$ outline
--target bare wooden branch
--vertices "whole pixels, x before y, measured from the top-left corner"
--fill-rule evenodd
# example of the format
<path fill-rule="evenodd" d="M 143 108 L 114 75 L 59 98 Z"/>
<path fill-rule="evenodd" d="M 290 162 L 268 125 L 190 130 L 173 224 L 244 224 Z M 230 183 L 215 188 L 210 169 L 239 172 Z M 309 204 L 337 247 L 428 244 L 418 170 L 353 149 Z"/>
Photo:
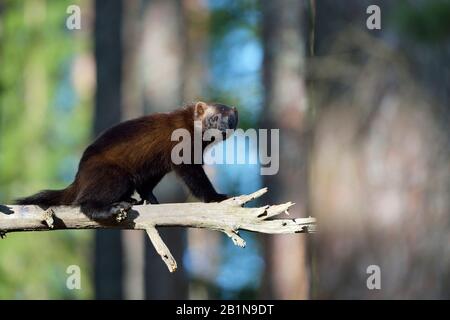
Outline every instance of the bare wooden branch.
<path fill-rule="evenodd" d="M 160 236 L 158 231 L 157 230 L 154 226 L 149 226 L 146 230 L 147 233 L 151 241 L 157 252 L 161 257 L 167 266 L 170 272 L 174 272 L 177 268 L 177 264 L 175 260 L 170 251 Z"/>
<path fill-rule="evenodd" d="M 97 221 L 91 220 L 81 213 L 79 208 L 63 206 L 44 210 L 36 206 L 0 205 L 0 235 L 4 236 L 6 233 L 24 231 L 43 231 L 63 229 L 86 229 L 109 228 L 145 230 L 156 249 L 171 272 L 175 270 L 177 266 L 176 262 L 155 227 L 167 227 L 176 226 L 202 228 L 220 231 L 226 234 L 236 246 L 245 247 L 245 241 L 238 234 L 238 230 L 246 230 L 256 232 L 274 234 L 305 233 L 313 233 L 316 229 L 316 218 L 276 219 L 271 218 L 286 212 L 294 204 L 290 202 L 284 204 L 251 208 L 241 207 L 246 203 L 259 197 L 267 192 L 267 187 L 248 195 L 244 195 L 228 199 L 220 203 L 177 203 L 153 205 L 140 205 L 131 207 L 123 221 L 117 221 L 114 216 L 107 220 Z"/>

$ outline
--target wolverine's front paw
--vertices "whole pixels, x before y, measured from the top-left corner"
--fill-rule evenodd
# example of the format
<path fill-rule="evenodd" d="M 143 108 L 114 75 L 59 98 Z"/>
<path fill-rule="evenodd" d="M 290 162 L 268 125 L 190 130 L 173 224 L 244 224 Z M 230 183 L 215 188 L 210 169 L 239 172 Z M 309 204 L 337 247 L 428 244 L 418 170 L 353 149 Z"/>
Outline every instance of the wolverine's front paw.
<path fill-rule="evenodd" d="M 132 205 L 131 203 L 122 201 L 114 204 L 111 209 L 110 212 L 113 216 L 117 222 L 121 222 L 126 219 L 127 215 L 127 212 L 131 209 Z"/>

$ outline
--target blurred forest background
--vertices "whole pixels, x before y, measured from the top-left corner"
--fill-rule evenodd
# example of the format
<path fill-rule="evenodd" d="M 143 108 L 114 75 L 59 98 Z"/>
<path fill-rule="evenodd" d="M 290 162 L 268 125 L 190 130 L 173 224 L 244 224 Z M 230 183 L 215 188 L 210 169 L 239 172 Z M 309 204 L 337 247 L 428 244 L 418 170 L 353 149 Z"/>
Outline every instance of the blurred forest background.
<path fill-rule="evenodd" d="M 280 172 L 274 176 L 259 176 L 259 165 L 217 165 L 206 170 L 221 193 L 236 194 L 250 192 L 267 185 L 270 193 L 261 200 L 264 204 L 295 201 L 292 216 L 317 216 L 319 223 L 318 235 L 265 236 L 246 233 L 247 249 L 239 249 L 217 232 L 198 230 L 165 230 L 163 237 L 181 265 L 176 274 L 170 274 L 143 233 L 128 231 L 71 231 L 15 233 L 0 241 L 0 299 L 59 299 L 248 298 L 306 299 L 311 298 L 450 298 L 450 0 L 367 1 L 363 0 L 260 0 L 0 0 L 0 203 L 9 204 L 13 199 L 42 189 L 64 187 L 73 180 L 82 151 L 99 132 L 120 121 L 153 112 L 172 110 L 185 103 L 197 100 L 218 101 L 239 107 L 241 128 L 280 128 Z M 160 202 L 193 201 L 173 176 L 168 176 L 155 191 Z M 71 265 L 81 266 L 82 290 L 68 290 L 66 268 Z M 381 30 L 368 30 L 366 8 L 374 3 L 381 8 Z M 378 265 L 381 269 L 381 290 L 367 290 L 367 266 Z M 69 30 L 66 25 L 68 5 L 81 7 L 81 30 Z M 259 152 L 250 146 L 241 152 L 249 154 Z"/>

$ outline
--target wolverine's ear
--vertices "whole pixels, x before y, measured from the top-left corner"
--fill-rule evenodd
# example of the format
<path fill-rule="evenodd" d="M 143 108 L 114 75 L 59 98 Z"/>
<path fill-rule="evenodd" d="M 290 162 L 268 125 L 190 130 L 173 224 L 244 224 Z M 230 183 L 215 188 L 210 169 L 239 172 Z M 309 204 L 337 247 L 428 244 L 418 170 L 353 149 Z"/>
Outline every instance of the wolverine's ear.
<path fill-rule="evenodd" d="M 196 119 L 198 117 L 199 117 L 205 113 L 207 106 L 208 105 L 204 102 L 200 101 L 196 103 L 194 111 Z"/>

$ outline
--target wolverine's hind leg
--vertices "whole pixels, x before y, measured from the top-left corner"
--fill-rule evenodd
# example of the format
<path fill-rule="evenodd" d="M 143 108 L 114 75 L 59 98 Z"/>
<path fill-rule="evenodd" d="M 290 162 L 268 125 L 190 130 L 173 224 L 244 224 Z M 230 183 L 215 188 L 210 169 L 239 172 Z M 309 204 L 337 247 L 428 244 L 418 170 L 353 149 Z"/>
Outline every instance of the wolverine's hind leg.
<path fill-rule="evenodd" d="M 80 189 L 74 204 L 80 205 L 81 211 L 93 220 L 102 220 L 114 218 L 118 221 L 125 220 L 127 211 L 131 208 L 132 204 L 126 201 L 131 198 L 134 188 L 132 181 L 125 172 L 119 168 L 114 166 L 101 166 L 103 167 L 86 170 L 80 174 L 79 181 Z"/>
<path fill-rule="evenodd" d="M 125 220 L 127 216 L 127 213 L 131 208 L 133 204 L 129 202 L 122 201 L 111 204 L 106 205 L 100 202 L 87 201 L 80 204 L 81 211 L 93 220 L 107 220 L 113 218 L 118 222 Z"/>

